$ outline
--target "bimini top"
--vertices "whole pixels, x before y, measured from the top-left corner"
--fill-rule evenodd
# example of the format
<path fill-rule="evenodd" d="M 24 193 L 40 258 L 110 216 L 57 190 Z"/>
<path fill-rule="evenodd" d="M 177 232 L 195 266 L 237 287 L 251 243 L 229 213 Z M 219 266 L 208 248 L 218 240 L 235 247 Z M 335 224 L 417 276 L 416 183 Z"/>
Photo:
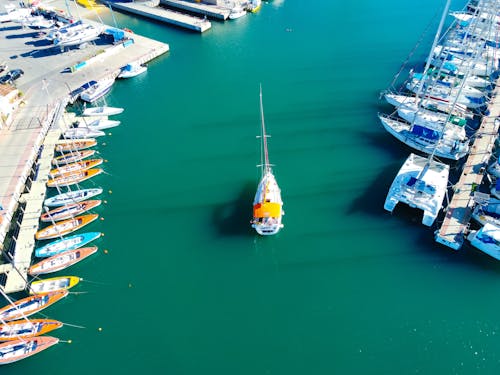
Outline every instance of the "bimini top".
<path fill-rule="evenodd" d="M 266 218 L 270 217 L 277 218 L 281 216 L 281 205 L 280 203 L 270 202 L 265 202 L 263 203 L 258 203 L 254 205 L 253 210 L 253 214 L 254 218 Z"/>

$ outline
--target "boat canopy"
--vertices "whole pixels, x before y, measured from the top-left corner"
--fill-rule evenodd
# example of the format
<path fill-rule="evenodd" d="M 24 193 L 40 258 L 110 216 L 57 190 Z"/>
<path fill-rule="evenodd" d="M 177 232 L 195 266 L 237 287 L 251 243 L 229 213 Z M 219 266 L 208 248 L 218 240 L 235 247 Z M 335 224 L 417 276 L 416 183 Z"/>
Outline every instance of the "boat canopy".
<path fill-rule="evenodd" d="M 254 205 L 253 210 L 253 214 L 254 218 L 263 218 L 272 217 L 276 218 L 281 216 L 281 204 L 272 202 L 266 202 L 262 203 L 259 203 Z"/>
<path fill-rule="evenodd" d="M 439 132 L 419 125 L 414 125 L 411 131 L 413 134 L 426 138 L 434 140 L 436 140 L 440 138 Z"/>

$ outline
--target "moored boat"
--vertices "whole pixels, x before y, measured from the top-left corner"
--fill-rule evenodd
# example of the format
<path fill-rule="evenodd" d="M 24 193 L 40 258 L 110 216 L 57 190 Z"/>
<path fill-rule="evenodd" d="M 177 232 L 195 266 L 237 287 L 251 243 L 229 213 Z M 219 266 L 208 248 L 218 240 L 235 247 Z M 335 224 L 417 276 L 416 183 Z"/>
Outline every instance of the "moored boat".
<path fill-rule="evenodd" d="M 95 246 L 90 247 L 86 247 L 67 251 L 54 255 L 39 262 L 31 266 L 27 272 L 31 275 L 35 275 L 51 273 L 65 269 L 74 264 L 88 257 L 96 252 L 98 248 Z"/>
<path fill-rule="evenodd" d="M 94 150 L 83 150 L 79 151 L 76 151 L 63 154 L 57 157 L 53 158 L 52 163 L 54 165 L 58 166 L 62 165 L 76 162 L 92 156 L 94 155 L 96 151 Z"/>
<path fill-rule="evenodd" d="M 500 261 L 500 227 L 494 224 L 487 223 L 483 227 L 476 231 L 471 231 L 467 237 L 471 244 L 473 246 L 496 259 Z"/>
<path fill-rule="evenodd" d="M 103 159 L 91 159 L 89 160 L 80 161 L 73 163 L 64 165 L 58 168 L 52 169 L 49 173 L 50 177 L 55 177 L 66 173 L 70 173 L 74 172 L 87 170 L 102 164 Z"/>
<path fill-rule="evenodd" d="M 71 139 L 78 138 L 95 138 L 107 135 L 105 133 L 97 129 L 94 129 L 86 127 L 79 127 L 77 128 L 71 128 L 65 131 L 64 133 L 64 137 L 67 138 Z"/>
<path fill-rule="evenodd" d="M 47 187 L 66 186 L 71 186 L 79 183 L 101 174 L 103 170 L 99 168 L 94 168 L 96 169 L 91 169 L 83 171 L 80 171 L 63 174 L 53 179 L 47 181 Z"/>
<path fill-rule="evenodd" d="M 41 336 L 37 337 L 33 337 L 28 339 L 20 339 L 0 344 L 0 365 L 12 363 L 26 358 L 36 354 L 58 343 L 60 339 L 48 336 Z"/>
<path fill-rule="evenodd" d="M 69 219 L 81 214 L 94 208 L 101 204 L 101 200 L 88 200 L 86 201 L 73 203 L 60 207 L 56 208 L 41 215 L 41 222 L 54 222 Z"/>
<path fill-rule="evenodd" d="M 73 232 L 80 229 L 89 224 L 98 218 L 99 214 L 88 214 L 64 220 L 49 226 L 40 230 L 34 235 L 37 240 L 44 240 L 51 239 L 63 236 Z"/>
<path fill-rule="evenodd" d="M 48 207 L 56 207 L 63 206 L 68 204 L 80 202 L 93 197 L 102 193 L 104 189 L 100 188 L 92 188 L 88 189 L 84 189 L 72 191 L 64 193 L 48 198 L 44 201 L 44 205 Z"/>
<path fill-rule="evenodd" d="M 26 297 L 4 307 L 0 309 L 0 319 L 5 322 L 19 319 L 27 317 L 42 310 L 60 300 L 68 295 L 68 291 L 66 290 L 52 292 L 39 294 Z"/>
<path fill-rule="evenodd" d="M 77 249 L 100 237 L 102 233 L 98 232 L 88 232 L 81 234 L 75 235 L 65 238 L 54 241 L 40 248 L 35 249 L 35 257 L 49 257 L 61 253 L 65 251 Z"/>
<path fill-rule="evenodd" d="M 80 123 L 77 129 L 88 129 L 94 131 L 100 131 L 111 128 L 119 126 L 121 122 L 117 120 L 109 120 L 104 118 L 100 118 L 88 123 Z"/>
<path fill-rule="evenodd" d="M 101 106 L 97 107 L 91 107 L 85 108 L 82 114 L 82 116 L 109 116 L 122 113 L 124 109 L 123 108 L 104 106 Z"/>
<path fill-rule="evenodd" d="M 60 276 L 47 279 L 40 280 L 34 281 L 30 284 L 29 290 L 30 294 L 35 294 L 51 292 L 63 290 L 67 290 L 73 287 L 79 283 L 80 278 L 75 276 Z"/>
<path fill-rule="evenodd" d="M 61 322 L 51 319 L 25 319 L 21 320 L 11 321 L 0 325 L 0 341 L 8 341 L 20 339 L 25 339 L 42 335 L 59 328 L 63 325 Z"/>
<path fill-rule="evenodd" d="M 84 101 L 92 103 L 93 102 L 107 94 L 111 89 L 111 88 L 114 83 L 114 78 L 106 78 L 100 80 L 95 84 L 88 89 L 81 93 L 80 98 Z"/>
<path fill-rule="evenodd" d="M 261 163 L 262 173 L 253 202 L 253 213 L 252 226 L 259 235 L 275 235 L 283 226 L 282 221 L 282 217 L 284 213 L 282 209 L 283 201 L 282 203 L 281 192 L 274 175 L 269 160 L 267 145 L 267 137 L 264 120 L 264 116 L 262 98 L 262 90 L 260 87 L 260 103 L 261 125 L 261 140 L 262 144 L 261 151 Z"/>
<path fill-rule="evenodd" d="M 55 147 L 55 151 L 60 152 L 67 152 L 83 150 L 94 146 L 97 145 L 97 141 L 94 139 L 75 139 L 73 140 L 69 140 L 63 143 L 58 143 Z"/>
<path fill-rule="evenodd" d="M 134 63 L 130 63 L 121 68 L 121 72 L 118 74 L 117 78 L 131 78 L 143 73 L 147 72 L 147 68 L 145 65 L 141 64 Z"/>

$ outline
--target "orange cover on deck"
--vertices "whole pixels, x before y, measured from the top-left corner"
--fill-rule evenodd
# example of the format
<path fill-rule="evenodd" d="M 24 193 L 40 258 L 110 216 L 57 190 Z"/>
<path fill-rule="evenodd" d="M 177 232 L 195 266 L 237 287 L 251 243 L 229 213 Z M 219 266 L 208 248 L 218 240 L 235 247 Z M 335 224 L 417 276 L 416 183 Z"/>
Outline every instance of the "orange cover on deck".
<path fill-rule="evenodd" d="M 276 218 L 280 216 L 281 214 L 281 205 L 278 203 L 266 202 L 264 203 L 259 203 L 255 205 L 254 205 L 253 209 L 254 215 L 253 213 L 254 218 L 263 218 L 272 217 Z"/>

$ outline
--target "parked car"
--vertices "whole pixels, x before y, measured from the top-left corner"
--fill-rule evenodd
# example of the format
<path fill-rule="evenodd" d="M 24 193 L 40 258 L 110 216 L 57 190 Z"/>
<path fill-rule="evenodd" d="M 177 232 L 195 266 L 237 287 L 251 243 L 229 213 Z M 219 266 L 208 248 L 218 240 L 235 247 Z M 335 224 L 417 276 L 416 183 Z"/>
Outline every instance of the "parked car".
<path fill-rule="evenodd" d="M 9 83 L 11 84 L 16 80 L 21 77 L 24 73 L 25 72 L 21 69 L 16 69 L 9 71 L 7 74 L 1 77 L 0 78 L 0 84 L 5 84 Z"/>
<path fill-rule="evenodd" d="M 7 70 L 7 64 L 5 62 L 1 62 L 3 63 L 0 63 L 0 73 L 6 70 Z"/>

